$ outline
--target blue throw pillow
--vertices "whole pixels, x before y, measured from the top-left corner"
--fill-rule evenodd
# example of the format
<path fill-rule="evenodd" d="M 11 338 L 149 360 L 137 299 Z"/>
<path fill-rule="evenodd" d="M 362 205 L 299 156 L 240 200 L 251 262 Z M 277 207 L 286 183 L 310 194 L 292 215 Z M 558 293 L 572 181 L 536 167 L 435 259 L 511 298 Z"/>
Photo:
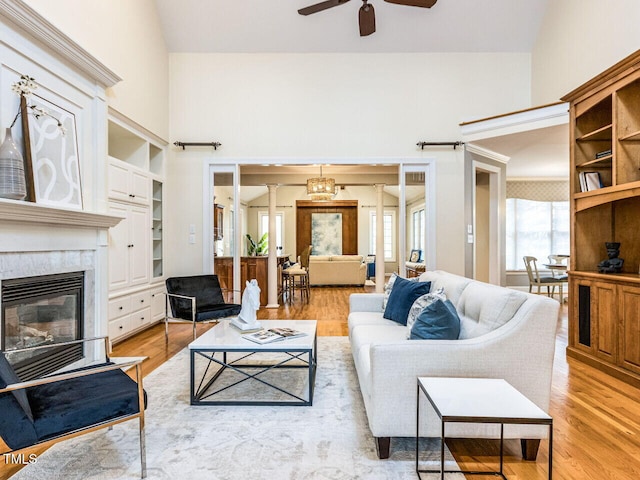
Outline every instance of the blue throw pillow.
<path fill-rule="evenodd" d="M 410 339 L 422 339 L 453 340 L 458 339 L 460 331 L 460 320 L 455 308 L 450 300 L 442 300 L 438 300 L 428 305 L 416 319 L 411 329 Z"/>
<path fill-rule="evenodd" d="M 430 291 L 431 282 L 420 282 L 410 281 L 401 277 L 397 277 L 394 282 L 386 307 L 384 311 L 383 318 L 394 321 L 402 325 L 406 325 L 409 311 L 416 299 Z"/>

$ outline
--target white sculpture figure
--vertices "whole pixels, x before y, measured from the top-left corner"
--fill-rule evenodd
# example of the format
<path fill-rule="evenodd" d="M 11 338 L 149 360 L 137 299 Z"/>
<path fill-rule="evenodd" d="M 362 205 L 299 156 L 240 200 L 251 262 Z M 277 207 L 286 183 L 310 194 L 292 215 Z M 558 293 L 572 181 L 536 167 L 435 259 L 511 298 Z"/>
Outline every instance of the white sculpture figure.
<path fill-rule="evenodd" d="M 261 325 L 257 320 L 256 312 L 260 306 L 260 294 L 261 290 L 255 278 L 250 281 L 247 281 L 245 289 L 242 296 L 241 310 L 238 316 L 230 321 L 231 323 L 242 331 L 260 329 Z"/>

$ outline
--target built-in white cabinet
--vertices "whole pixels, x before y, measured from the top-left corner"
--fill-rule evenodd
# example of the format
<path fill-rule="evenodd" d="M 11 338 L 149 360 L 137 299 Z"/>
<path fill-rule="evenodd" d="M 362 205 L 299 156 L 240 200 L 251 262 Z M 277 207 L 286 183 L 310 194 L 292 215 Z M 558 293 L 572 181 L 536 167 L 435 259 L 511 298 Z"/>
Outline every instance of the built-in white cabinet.
<path fill-rule="evenodd" d="M 127 202 L 145 205 L 149 205 L 150 187 L 150 177 L 147 173 L 122 161 L 116 159 L 110 158 L 108 164 L 108 193 L 109 199 L 118 201 Z"/>
<path fill-rule="evenodd" d="M 124 218 L 118 225 L 110 230 L 109 237 L 109 255 L 110 259 L 109 266 L 109 289 L 116 289 L 134 286 L 149 282 L 150 276 L 149 262 L 150 264 L 149 239 L 150 234 L 149 207 L 111 203 L 109 207 L 109 213 Z"/>
<path fill-rule="evenodd" d="M 166 290 L 164 286 L 159 286 L 151 291 L 151 311 L 152 321 L 156 322 L 164 319 L 165 315 Z"/>
<path fill-rule="evenodd" d="M 124 337 L 141 330 L 149 326 L 153 323 L 152 310 L 152 293 L 148 290 L 144 290 L 139 292 L 110 299 L 108 308 L 109 316 L 109 322 L 108 331 L 109 337 L 112 341 L 116 341 Z"/>
<path fill-rule="evenodd" d="M 107 192 L 109 204 L 109 213 L 124 218 L 120 223 L 109 231 L 109 292 L 108 333 L 111 341 L 118 341 L 162 320 L 165 313 L 163 276 L 164 272 L 163 237 L 163 198 L 164 152 L 164 144 L 147 132 L 136 130 L 135 125 L 129 126 L 124 120 L 114 118 L 109 121 L 107 176 Z"/>

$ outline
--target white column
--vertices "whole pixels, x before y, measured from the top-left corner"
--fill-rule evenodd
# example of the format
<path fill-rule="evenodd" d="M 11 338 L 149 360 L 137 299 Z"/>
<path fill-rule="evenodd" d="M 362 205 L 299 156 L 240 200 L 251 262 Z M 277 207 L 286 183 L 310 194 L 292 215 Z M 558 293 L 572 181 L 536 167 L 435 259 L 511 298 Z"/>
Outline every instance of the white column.
<path fill-rule="evenodd" d="M 268 207 L 269 222 L 268 231 L 268 282 L 267 303 L 266 308 L 278 308 L 278 287 L 277 270 L 276 217 L 276 193 L 277 185 L 267 185 L 268 189 L 269 202 Z"/>
<path fill-rule="evenodd" d="M 376 215 L 376 254 L 375 268 L 376 274 L 375 276 L 376 292 L 381 293 L 384 291 L 385 275 L 384 248 L 384 184 L 377 184 L 375 185 L 377 192 Z"/>

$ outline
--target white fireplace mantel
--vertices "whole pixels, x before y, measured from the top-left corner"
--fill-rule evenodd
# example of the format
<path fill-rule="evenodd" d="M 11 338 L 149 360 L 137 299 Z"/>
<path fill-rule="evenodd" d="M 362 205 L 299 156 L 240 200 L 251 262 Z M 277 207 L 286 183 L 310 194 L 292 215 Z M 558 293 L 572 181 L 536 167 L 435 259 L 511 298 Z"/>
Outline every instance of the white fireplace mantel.
<path fill-rule="evenodd" d="M 107 229 L 115 226 L 124 218 L 106 214 L 89 212 L 80 210 L 58 208 L 25 201 L 19 201 L 2 199 L 0 202 L 0 220 L 6 222 L 55 226 L 65 226 L 77 228 L 102 229 Z"/>

